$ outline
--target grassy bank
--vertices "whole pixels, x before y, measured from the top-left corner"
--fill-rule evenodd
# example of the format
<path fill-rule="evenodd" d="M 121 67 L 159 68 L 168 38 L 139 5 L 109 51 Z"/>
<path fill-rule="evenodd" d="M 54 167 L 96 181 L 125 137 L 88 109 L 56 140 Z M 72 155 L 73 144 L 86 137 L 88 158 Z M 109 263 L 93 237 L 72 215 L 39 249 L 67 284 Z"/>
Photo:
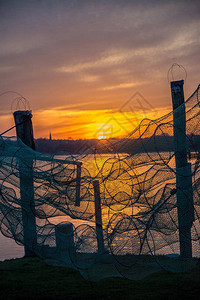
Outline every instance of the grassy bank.
<path fill-rule="evenodd" d="M 189 272 L 181 274 L 174 274 L 163 271 L 138 281 L 133 281 L 117 278 L 104 279 L 97 283 L 89 282 L 82 278 L 78 271 L 61 267 L 55 267 L 46 265 L 43 261 L 37 258 L 21 258 L 23 259 L 8 260 L 0 263 L 0 299 L 49 299 L 98 299 L 174 299 L 198 299 L 200 295 L 200 263 L 196 268 Z"/>

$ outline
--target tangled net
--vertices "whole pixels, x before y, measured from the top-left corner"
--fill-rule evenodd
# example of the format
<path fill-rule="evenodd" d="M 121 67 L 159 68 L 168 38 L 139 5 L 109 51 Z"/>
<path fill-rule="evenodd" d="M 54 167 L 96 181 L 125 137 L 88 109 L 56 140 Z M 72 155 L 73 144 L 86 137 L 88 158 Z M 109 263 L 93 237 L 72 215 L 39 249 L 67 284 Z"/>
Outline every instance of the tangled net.
<path fill-rule="evenodd" d="M 186 119 L 186 132 L 187 148 L 191 154 L 189 158 L 191 165 L 193 203 L 188 201 L 188 211 L 192 211 L 191 235 L 192 251 L 192 258 L 185 258 L 180 256 L 179 235 L 180 230 L 178 216 L 175 158 L 175 153 L 171 145 L 173 141 L 173 112 L 153 121 L 146 119 L 142 121 L 139 127 L 132 133 L 131 137 L 137 146 L 131 154 L 96 155 L 70 155 L 62 157 L 41 154 L 24 145 L 21 141 L 14 138 L 0 137 L 0 227 L 2 234 L 15 240 L 17 244 L 23 245 L 50 264 L 71 267 L 79 271 L 86 278 L 93 281 L 112 276 L 118 276 L 133 279 L 140 279 L 150 274 L 164 269 L 174 272 L 183 272 L 193 267 L 199 259 L 200 235 L 199 217 L 200 169 L 199 153 L 200 145 L 200 118 L 199 87 L 185 103 Z M 95 196 L 101 203 L 102 225 L 100 212 L 95 210 Z M 94 183 L 99 184 L 100 194 L 95 195 Z M 187 194 L 186 188 L 179 187 L 180 192 Z M 78 180 L 77 169 L 81 167 L 81 176 Z M 162 151 L 158 150 L 164 145 L 167 147 Z M 183 178 L 188 174 L 181 174 Z"/>

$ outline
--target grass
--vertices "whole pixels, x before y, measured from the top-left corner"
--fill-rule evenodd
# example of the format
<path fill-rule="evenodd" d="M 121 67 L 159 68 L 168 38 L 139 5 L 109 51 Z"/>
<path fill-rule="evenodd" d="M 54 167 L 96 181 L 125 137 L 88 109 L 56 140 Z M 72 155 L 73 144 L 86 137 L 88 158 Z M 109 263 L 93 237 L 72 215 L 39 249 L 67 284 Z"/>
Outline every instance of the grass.
<path fill-rule="evenodd" d="M 67 299 L 115 299 L 113 300 L 133 299 L 199 299 L 200 293 L 200 263 L 192 271 L 184 273 L 171 273 L 163 271 L 153 274 L 142 280 L 132 281 L 119 278 L 114 278 L 104 279 L 98 282 L 90 282 L 85 280 L 77 271 L 62 267 L 47 266 L 43 261 L 38 258 L 22 258 L 0 262 L 0 299 L 4 299 L 8 300 L 13 299 L 49 299 L 60 299 L 58 300 Z"/>

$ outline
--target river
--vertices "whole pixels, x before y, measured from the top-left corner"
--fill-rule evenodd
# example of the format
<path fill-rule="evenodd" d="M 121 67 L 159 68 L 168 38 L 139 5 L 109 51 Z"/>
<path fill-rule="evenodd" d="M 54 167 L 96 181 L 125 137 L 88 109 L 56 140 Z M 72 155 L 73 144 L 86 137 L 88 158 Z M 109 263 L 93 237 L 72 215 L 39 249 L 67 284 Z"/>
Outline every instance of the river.
<path fill-rule="evenodd" d="M 98 174 L 98 170 L 100 170 L 106 161 L 110 160 L 111 167 L 113 162 L 117 158 L 123 158 L 127 156 L 127 154 L 114 155 L 106 154 L 102 154 L 100 155 L 96 155 L 95 160 L 93 155 L 89 155 L 80 159 L 83 163 L 83 167 L 90 171 L 91 176 L 95 176 Z M 0 233 L 0 260 L 2 261 L 6 259 L 10 259 L 14 258 L 23 257 L 24 255 L 24 250 L 23 246 L 18 245 L 13 239 L 5 237 Z M 86 224 L 86 223 L 94 225 L 94 224 L 87 221 L 75 220 L 68 217 L 57 217 L 50 221 L 55 224 L 60 222 L 64 220 L 67 221 L 71 221 L 75 227 L 81 224 Z M 135 172 L 141 173 L 150 168 L 150 165 L 142 165 L 135 170 Z M 170 253 L 170 247 L 166 247 L 162 251 L 161 249 L 160 254 Z M 106 224 L 108 222 L 106 214 L 104 210 L 103 217 L 103 224 Z M 120 187 L 120 185 L 124 185 L 127 183 L 121 182 L 118 180 L 116 184 L 116 189 Z M 127 184 L 127 191 L 128 193 L 131 185 Z M 131 214 L 137 213 L 137 210 L 131 212 Z M 126 209 L 123 208 L 123 213 L 126 212 Z M 66 158 L 61 156 L 58 158 Z M 171 162 L 172 166 L 175 163 Z M 104 171 L 107 172 L 106 167 Z M 130 210 L 127 207 L 127 211 Z M 112 187 L 113 191 L 115 188 Z M 113 186 L 114 181 L 112 181 Z M 153 191 L 156 192 L 156 190 Z"/>

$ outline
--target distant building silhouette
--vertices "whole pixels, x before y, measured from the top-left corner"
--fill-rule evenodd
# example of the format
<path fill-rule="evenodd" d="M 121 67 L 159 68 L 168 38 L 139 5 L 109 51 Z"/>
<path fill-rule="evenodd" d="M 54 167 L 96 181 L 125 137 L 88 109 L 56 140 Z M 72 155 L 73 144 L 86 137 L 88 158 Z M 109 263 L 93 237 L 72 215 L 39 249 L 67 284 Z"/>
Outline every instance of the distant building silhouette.
<path fill-rule="evenodd" d="M 50 131 L 49 138 L 49 140 L 52 140 L 52 136 Z"/>

